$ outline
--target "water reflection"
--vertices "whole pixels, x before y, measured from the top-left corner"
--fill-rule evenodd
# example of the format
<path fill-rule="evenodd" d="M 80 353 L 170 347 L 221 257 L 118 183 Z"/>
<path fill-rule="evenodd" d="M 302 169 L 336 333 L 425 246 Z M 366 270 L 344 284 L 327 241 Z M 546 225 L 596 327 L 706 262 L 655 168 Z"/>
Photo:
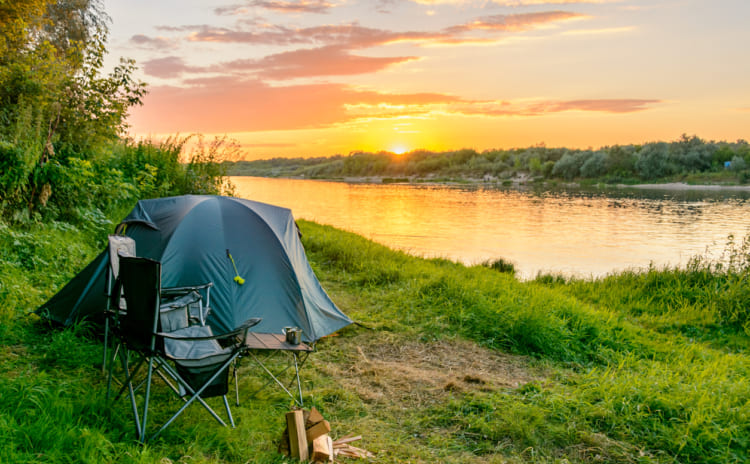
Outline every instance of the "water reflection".
<path fill-rule="evenodd" d="M 524 191 L 426 185 L 379 185 L 300 180 L 232 177 L 238 196 L 291 208 L 295 217 L 308 219 L 358 233 L 388 246 L 426 257 L 443 257 L 471 264 L 500 257 L 512 261 L 523 278 L 533 277 L 539 271 L 597 277 L 624 268 L 683 263 L 692 256 L 709 251 L 719 255 L 730 233 L 741 236 L 747 234 L 750 205 L 747 192 L 673 192 L 614 190 L 606 195 L 599 191 Z"/>

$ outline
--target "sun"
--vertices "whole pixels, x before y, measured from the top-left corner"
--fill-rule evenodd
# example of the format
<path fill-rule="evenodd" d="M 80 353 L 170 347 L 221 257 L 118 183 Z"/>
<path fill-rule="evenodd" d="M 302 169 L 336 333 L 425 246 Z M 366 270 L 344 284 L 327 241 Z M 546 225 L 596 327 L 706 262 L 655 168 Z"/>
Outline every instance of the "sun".
<path fill-rule="evenodd" d="M 408 148 L 403 145 L 396 145 L 392 147 L 390 151 L 395 154 L 397 155 L 401 155 L 407 152 Z"/>

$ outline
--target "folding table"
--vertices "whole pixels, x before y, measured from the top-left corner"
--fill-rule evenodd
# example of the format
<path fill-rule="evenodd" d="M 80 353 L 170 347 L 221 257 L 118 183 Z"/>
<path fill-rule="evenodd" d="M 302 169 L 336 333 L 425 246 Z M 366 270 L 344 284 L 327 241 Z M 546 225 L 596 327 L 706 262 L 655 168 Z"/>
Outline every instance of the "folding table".
<path fill-rule="evenodd" d="M 287 342 L 284 335 L 273 333 L 257 333 L 249 332 L 246 339 L 247 353 L 265 372 L 270 378 L 265 384 L 250 395 L 252 397 L 274 382 L 286 392 L 299 406 L 303 407 L 302 391 L 299 371 L 306 361 L 310 353 L 314 351 L 314 346 L 303 342 L 295 345 Z M 289 354 L 291 358 L 286 367 L 274 374 L 265 364 L 272 356 L 280 353 Z M 293 366 L 293 380 L 286 386 L 282 383 L 279 377 Z M 289 389 L 296 380 L 298 397 Z M 255 352 L 263 352 L 260 358 Z M 237 402 L 239 405 L 239 399 L 237 395 Z"/>

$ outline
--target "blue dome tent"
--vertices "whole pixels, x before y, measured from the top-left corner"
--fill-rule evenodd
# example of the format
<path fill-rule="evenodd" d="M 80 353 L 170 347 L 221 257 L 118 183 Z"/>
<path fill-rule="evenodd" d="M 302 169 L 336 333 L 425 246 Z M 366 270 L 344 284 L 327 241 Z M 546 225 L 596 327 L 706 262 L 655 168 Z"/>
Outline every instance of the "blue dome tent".
<path fill-rule="evenodd" d="M 162 265 L 162 286 L 167 287 L 193 286 L 213 281 L 211 293 L 211 313 L 207 322 L 218 333 L 230 331 L 249 318 L 260 317 L 263 321 L 251 330 L 263 333 L 279 333 L 283 327 L 294 326 L 302 328 L 304 341 L 313 342 L 352 323 L 350 319 L 338 309 L 320 285 L 307 260 L 296 224 L 289 209 L 243 199 L 219 196 L 188 195 L 176 197 L 141 200 L 117 228 L 117 232 L 134 238 L 138 255 L 160 261 Z M 109 258 L 105 250 L 36 312 L 58 323 L 69 325 L 85 318 L 98 318 L 106 307 L 105 286 L 105 272 Z"/>

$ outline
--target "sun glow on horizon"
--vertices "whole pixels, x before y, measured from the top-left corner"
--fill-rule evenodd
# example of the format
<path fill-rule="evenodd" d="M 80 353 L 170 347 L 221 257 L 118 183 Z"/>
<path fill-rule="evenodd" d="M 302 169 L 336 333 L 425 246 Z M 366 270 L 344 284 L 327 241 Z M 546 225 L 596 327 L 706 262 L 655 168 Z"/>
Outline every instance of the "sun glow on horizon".
<path fill-rule="evenodd" d="M 403 145 L 395 145 L 389 150 L 393 153 L 397 155 L 401 155 L 409 151 L 407 147 Z"/>

